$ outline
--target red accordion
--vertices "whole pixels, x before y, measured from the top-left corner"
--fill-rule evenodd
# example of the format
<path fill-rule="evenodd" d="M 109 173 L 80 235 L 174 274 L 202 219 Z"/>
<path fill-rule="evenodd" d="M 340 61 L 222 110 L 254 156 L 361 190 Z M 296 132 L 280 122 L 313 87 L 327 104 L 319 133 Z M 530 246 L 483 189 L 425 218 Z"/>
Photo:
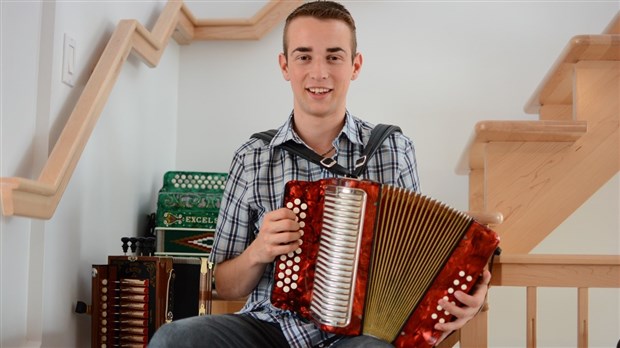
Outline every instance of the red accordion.
<path fill-rule="evenodd" d="M 295 212 L 303 232 L 300 247 L 295 251 L 276 259 L 272 302 L 274 306 L 299 313 L 303 317 L 314 321 L 324 331 L 347 335 L 371 335 L 400 347 L 425 346 L 430 338 L 438 339 L 442 332 L 434 330 L 435 323 L 452 321 L 453 316 L 437 304 L 441 297 L 458 302 L 452 294 L 457 290 L 470 293 L 478 278 L 499 244 L 498 235 L 469 216 L 410 190 L 380 184 L 375 182 L 352 179 L 334 178 L 314 182 L 291 181 L 286 184 L 284 205 Z"/>

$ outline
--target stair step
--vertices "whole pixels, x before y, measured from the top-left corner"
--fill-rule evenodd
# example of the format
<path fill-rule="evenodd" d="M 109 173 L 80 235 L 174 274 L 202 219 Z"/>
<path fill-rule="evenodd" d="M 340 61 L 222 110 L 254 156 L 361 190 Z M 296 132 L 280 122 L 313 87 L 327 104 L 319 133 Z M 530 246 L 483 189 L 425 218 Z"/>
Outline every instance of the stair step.
<path fill-rule="evenodd" d="M 620 34 L 605 34 L 603 35 L 581 35 L 573 37 L 569 42 L 565 48 L 525 106 L 525 112 L 529 114 L 537 114 L 541 113 L 541 107 L 548 105 L 573 105 L 573 69 L 575 64 L 581 61 L 620 61 Z"/>
<path fill-rule="evenodd" d="M 574 142 L 587 132 L 587 121 L 566 121 L 546 120 L 544 121 L 481 121 L 476 124 L 473 135 L 468 143 L 456 169 L 457 174 L 466 175 L 473 169 L 478 169 L 483 168 L 485 144 L 492 142 Z"/>

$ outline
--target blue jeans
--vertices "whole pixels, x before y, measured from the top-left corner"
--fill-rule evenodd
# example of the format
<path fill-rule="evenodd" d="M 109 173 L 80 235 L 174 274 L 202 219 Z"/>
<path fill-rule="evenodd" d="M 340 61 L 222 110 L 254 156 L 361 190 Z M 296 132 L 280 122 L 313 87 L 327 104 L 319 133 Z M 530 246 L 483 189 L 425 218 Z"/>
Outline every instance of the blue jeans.
<path fill-rule="evenodd" d="M 223 315 L 200 316 L 182 319 L 161 326 L 156 332 L 149 343 L 149 348 L 197 348 L 201 347 L 226 348 L 230 347 L 259 348 L 288 348 L 289 345 L 281 331 L 278 324 L 270 323 L 258 320 L 246 315 L 227 314 Z M 393 347 L 389 344 L 368 336 L 345 337 L 329 347 L 343 348 L 363 347 L 368 348 Z"/>

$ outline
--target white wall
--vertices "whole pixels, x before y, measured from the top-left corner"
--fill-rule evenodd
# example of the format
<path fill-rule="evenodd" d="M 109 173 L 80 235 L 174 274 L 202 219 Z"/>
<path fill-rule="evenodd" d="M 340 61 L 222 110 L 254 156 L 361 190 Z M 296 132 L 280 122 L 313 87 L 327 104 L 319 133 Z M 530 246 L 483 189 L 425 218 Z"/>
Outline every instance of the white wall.
<path fill-rule="evenodd" d="M 359 47 L 365 58 L 361 76 L 351 84 L 348 106 L 352 113 L 373 122 L 398 124 L 415 142 L 423 192 L 460 209 L 467 209 L 468 177 L 455 175 L 456 166 L 476 123 L 482 120 L 535 120 L 538 115 L 525 115 L 523 107 L 571 38 L 576 35 L 601 33 L 618 10 L 617 2 L 515 2 L 347 1 L 346 5 L 357 20 Z M 280 51 L 282 24 L 260 41 L 230 42 L 197 42 L 182 48 L 179 94 L 179 135 L 177 153 L 177 167 L 185 170 L 226 171 L 234 150 L 254 132 L 276 127 L 283 123 L 292 109 L 292 95 L 277 66 L 277 55 Z M 618 212 L 620 208 L 618 201 L 619 184 L 617 175 L 535 251 L 541 253 L 577 253 L 620 254 Z M 490 344 L 494 347 L 525 347 L 525 293 L 523 289 L 495 288 L 491 294 L 491 321 Z M 568 303 L 561 302 L 575 290 L 554 290 L 547 296 L 547 289 L 541 289 L 541 300 L 556 304 L 549 308 L 542 307 L 538 346 L 543 347 L 576 346 L 576 296 Z M 590 347 L 614 347 L 620 336 L 620 291 L 592 290 Z M 227 12 L 227 6 L 217 3 L 203 4 L 203 13 Z"/>
<path fill-rule="evenodd" d="M 73 314 L 76 300 L 90 302 L 91 265 L 107 263 L 107 256 L 121 253 L 120 237 L 143 234 L 147 214 L 155 210 L 156 194 L 161 186 L 164 172 L 174 167 L 177 135 L 178 45 L 173 42 L 169 46 L 156 70 L 149 68 L 133 55 L 126 62 L 53 218 L 47 221 L 18 217 L 2 217 L 1 228 L 2 253 L 0 346 L 86 347 L 90 345 L 90 317 Z M 103 1 L 83 2 L 6 2 L 2 1 L 2 152 L 1 175 L 37 178 L 97 60 L 119 20 L 126 18 L 137 19 L 150 29 L 163 7 L 164 3 Z M 60 82 L 63 37 L 66 32 L 76 39 L 77 47 L 76 56 L 77 84 L 72 88 Z"/>
<path fill-rule="evenodd" d="M 279 126 L 291 110 L 291 91 L 279 73 L 276 57 L 281 48 L 281 25 L 260 41 L 198 42 L 180 48 L 171 42 L 157 69 L 148 68 L 133 56 L 128 59 L 53 219 L 46 221 L 1 216 L 0 346 L 88 347 L 90 318 L 72 313 L 76 299 L 90 301 L 90 265 L 105 262 L 107 255 L 120 253 L 119 237 L 141 233 L 144 215 L 154 210 L 162 175 L 167 170 L 227 171 L 233 150 L 253 132 Z M 534 119 L 535 115 L 525 115 L 521 109 L 572 35 L 601 32 L 619 8 L 615 2 L 375 2 L 346 2 L 358 23 L 360 50 L 366 55 L 362 76 L 352 84 L 348 108 L 355 114 L 371 121 L 398 124 L 416 143 L 423 191 L 460 209 L 467 209 L 467 178 L 453 173 L 475 122 L 486 119 Z M 2 2 L 2 51 L 1 176 L 37 177 L 93 66 L 117 22 L 123 18 L 134 18 L 151 28 L 164 3 L 103 1 L 75 2 Z M 537 252 L 573 252 L 584 249 L 594 253 L 618 253 L 618 176 L 614 179 L 551 236 Z M 491 345 L 495 347 L 525 346 L 521 303 L 509 289 L 495 289 L 491 293 L 492 316 Z M 619 339 L 618 291 L 592 291 L 591 317 L 597 324 L 591 326 L 590 347 L 611 347 Z M 575 346 L 574 327 L 563 319 L 572 315 L 572 301 L 544 314 L 549 324 L 560 323 L 541 335 L 540 347 Z M 60 82 L 62 39 L 65 32 L 77 39 L 78 83 L 73 89 Z M 198 18 L 225 16 L 249 17 L 256 10 L 256 2 L 207 2 L 207 11 L 197 13 Z M 597 232 L 597 240 L 612 241 L 602 248 L 598 242 L 588 248 L 578 236 Z M 593 215 L 601 225 L 584 231 Z"/>

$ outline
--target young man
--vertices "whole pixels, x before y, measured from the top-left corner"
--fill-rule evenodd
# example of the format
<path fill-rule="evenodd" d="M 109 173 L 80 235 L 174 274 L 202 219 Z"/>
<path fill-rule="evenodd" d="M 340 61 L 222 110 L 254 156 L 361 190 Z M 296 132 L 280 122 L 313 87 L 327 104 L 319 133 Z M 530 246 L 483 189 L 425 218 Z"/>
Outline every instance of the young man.
<path fill-rule="evenodd" d="M 215 272 L 216 288 L 221 297 L 233 299 L 250 296 L 240 314 L 189 318 L 162 326 L 151 341 L 151 346 L 188 347 L 328 347 L 390 347 L 389 343 L 365 336 L 341 337 L 320 331 L 314 324 L 293 313 L 271 306 L 270 296 L 274 280 L 274 259 L 299 248 L 301 233 L 293 212 L 281 206 L 285 183 L 291 180 L 313 181 L 336 176 L 323 167 L 288 152 L 279 146 L 286 142 L 300 143 L 324 157 L 330 157 L 346 168 L 352 169 L 369 138 L 372 125 L 352 116 L 346 109 L 346 98 L 350 82 L 358 77 L 363 63 L 362 55 L 357 52 L 354 19 L 342 5 L 328 1 L 305 3 L 288 16 L 284 30 L 283 51 L 278 58 L 284 79 L 290 82 L 294 97 L 293 112 L 269 144 L 253 138 L 241 146 L 235 153 L 221 207 L 212 259 L 216 265 Z M 418 178 L 412 141 L 400 133 L 393 133 L 379 148 L 360 177 L 418 191 Z M 490 274 L 485 272 L 476 292 L 471 296 L 458 292 L 455 297 L 465 305 L 462 309 L 450 303 L 438 303 L 458 318 L 454 322 L 436 325 L 436 329 L 444 331 L 442 339 L 450 332 L 461 327 L 478 312 L 486 295 Z"/>

